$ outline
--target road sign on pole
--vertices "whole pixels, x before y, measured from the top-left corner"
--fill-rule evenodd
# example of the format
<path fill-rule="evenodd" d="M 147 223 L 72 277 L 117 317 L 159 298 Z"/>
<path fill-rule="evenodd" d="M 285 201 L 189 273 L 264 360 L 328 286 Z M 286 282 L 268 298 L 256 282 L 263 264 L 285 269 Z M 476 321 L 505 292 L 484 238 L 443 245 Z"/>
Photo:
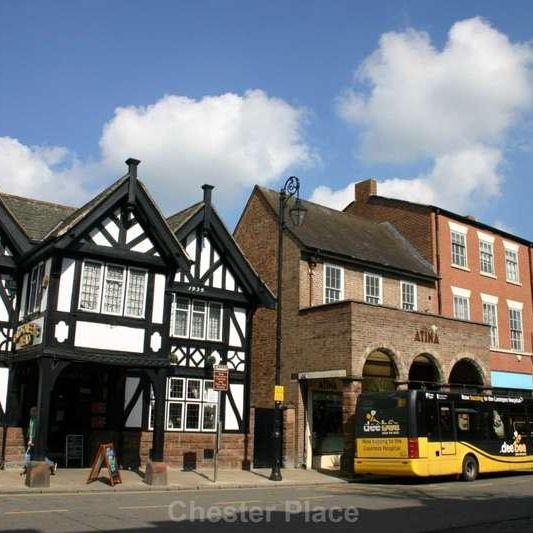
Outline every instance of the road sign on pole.
<path fill-rule="evenodd" d="M 223 399 L 225 395 L 224 393 L 229 390 L 229 368 L 225 365 L 215 365 L 213 368 L 213 390 L 218 392 L 218 405 L 217 414 L 216 437 L 214 456 L 214 482 L 217 482 L 218 466 L 218 457 L 220 445 L 222 426 L 221 408 L 222 408 Z"/>

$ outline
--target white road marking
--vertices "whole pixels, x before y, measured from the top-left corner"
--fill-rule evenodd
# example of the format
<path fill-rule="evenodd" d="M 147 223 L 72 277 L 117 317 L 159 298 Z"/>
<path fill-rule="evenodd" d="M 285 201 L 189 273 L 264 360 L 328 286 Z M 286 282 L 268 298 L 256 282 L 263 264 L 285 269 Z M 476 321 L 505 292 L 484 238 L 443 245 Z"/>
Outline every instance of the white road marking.
<path fill-rule="evenodd" d="M 11 511 L 7 511 L 3 513 L 6 515 L 15 515 L 30 514 L 49 513 L 53 513 L 68 512 L 71 510 L 65 509 L 48 509 L 46 510 L 29 510 Z"/>
<path fill-rule="evenodd" d="M 118 509 L 123 510 L 127 510 L 148 509 L 160 509 L 164 508 L 168 509 L 170 505 L 166 504 L 168 505 L 156 505 L 136 506 L 132 506 L 118 507 Z"/>

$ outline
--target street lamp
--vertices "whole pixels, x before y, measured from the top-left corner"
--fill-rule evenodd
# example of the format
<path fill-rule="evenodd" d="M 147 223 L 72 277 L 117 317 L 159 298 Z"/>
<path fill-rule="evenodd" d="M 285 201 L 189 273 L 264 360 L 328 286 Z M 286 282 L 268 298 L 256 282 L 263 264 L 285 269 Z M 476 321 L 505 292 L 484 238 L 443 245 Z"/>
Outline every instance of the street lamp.
<path fill-rule="evenodd" d="M 279 195 L 278 238 L 278 248 L 277 253 L 278 257 L 277 270 L 277 306 L 276 329 L 275 364 L 275 386 L 281 385 L 281 355 L 282 333 L 282 280 L 283 258 L 283 240 L 284 230 L 287 225 L 285 217 L 286 209 L 291 198 L 295 196 L 295 201 L 292 207 L 289 208 L 289 218 L 294 226 L 298 226 L 303 223 L 307 209 L 302 204 L 299 197 L 300 183 L 297 177 L 292 176 L 287 179 Z M 281 456 L 282 402 L 275 398 L 273 437 L 273 446 L 274 454 L 271 474 L 269 479 L 273 481 L 281 481 Z"/>

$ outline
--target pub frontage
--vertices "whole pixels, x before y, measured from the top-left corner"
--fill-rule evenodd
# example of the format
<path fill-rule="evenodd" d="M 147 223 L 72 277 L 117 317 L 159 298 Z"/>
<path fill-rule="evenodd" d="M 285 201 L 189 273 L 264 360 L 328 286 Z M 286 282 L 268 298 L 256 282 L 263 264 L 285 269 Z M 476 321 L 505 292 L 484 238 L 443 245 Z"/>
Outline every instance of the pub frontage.
<path fill-rule="evenodd" d="M 223 467 L 247 466 L 252 448 L 250 444 L 249 396 L 250 334 L 255 309 L 264 306 L 273 307 L 276 300 L 246 260 L 210 202 L 213 186 L 203 185 L 203 200 L 165 219 L 137 175 L 138 160 L 128 158 L 126 174 L 79 209 L 0 193 L 0 461 L 4 467 L 22 465 L 30 407 L 38 407 L 38 430 L 34 448 L 35 468 L 28 469 L 27 484 L 41 483 L 34 474 L 46 456 L 64 467 L 89 465 L 100 443 L 113 443 L 122 466 L 147 465 L 147 472 L 162 473 L 153 479 L 163 483 L 166 463 L 190 468 L 212 464 L 217 420 L 223 424 L 219 463 Z M 222 402 L 213 387 L 213 368 L 220 364 L 229 370 L 229 386 Z"/>

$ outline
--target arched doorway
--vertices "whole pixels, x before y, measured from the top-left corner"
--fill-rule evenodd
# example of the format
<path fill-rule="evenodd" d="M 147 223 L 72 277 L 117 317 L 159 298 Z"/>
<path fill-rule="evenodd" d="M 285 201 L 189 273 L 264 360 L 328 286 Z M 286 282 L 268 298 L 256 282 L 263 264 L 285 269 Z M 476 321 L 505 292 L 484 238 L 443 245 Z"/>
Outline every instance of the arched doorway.
<path fill-rule="evenodd" d="M 427 354 L 419 354 L 413 361 L 410 368 L 408 377 L 410 389 L 431 388 L 438 386 L 441 380 L 439 371 L 432 357 Z"/>
<path fill-rule="evenodd" d="M 397 368 L 391 356 L 383 350 L 374 350 L 367 358 L 363 368 L 362 392 L 379 392 L 392 391 L 396 389 L 396 381 L 398 377 Z"/>
<path fill-rule="evenodd" d="M 450 386 L 455 387 L 463 388 L 466 386 L 474 387 L 475 388 L 482 387 L 484 383 L 482 373 L 474 361 L 467 359 L 461 359 L 455 363 L 450 373 L 449 382 Z"/>

